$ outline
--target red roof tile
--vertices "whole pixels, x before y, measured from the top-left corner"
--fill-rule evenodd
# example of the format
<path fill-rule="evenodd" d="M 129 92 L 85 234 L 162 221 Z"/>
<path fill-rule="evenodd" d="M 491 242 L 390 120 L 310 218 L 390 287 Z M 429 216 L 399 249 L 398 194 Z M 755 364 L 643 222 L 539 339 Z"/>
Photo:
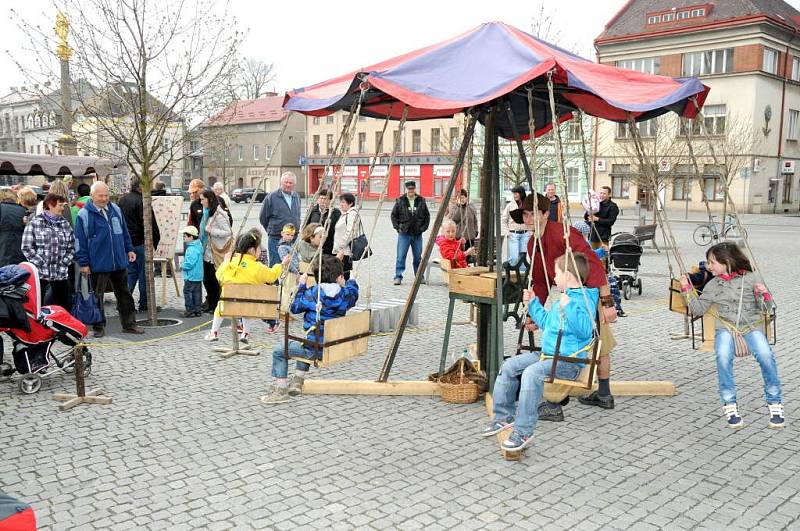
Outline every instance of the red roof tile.
<path fill-rule="evenodd" d="M 251 100 L 240 100 L 233 103 L 207 121 L 207 125 L 212 126 L 218 126 L 242 124 L 280 121 L 289 113 L 282 108 L 283 100 L 283 96 L 268 96 Z"/>

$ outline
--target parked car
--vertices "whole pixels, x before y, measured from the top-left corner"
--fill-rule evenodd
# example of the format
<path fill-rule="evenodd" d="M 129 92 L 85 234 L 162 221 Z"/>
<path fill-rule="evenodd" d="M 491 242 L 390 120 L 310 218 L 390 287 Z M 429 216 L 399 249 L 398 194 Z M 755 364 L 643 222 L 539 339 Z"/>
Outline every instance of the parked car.
<path fill-rule="evenodd" d="M 255 192 L 255 188 L 238 188 L 233 190 L 230 196 L 233 201 L 237 203 L 244 202 L 249 202 L 253 196 Z M 259 190 L 258 194 L 256 194 L 255 201 L 258 202 L 262 202 L 266 196 L 266 192 L 263 190 Z"/>

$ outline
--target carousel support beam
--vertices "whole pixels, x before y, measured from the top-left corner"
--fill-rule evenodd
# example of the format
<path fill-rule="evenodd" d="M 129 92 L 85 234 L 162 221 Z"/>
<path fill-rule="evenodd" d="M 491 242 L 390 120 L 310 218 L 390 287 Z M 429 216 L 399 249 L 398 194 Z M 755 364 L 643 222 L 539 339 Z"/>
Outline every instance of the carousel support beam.
<path fill-rule="evenodd" d="M 524 146 L 516 125 L 515 120 L 510 101 L 506 101 L 506 111 L 512 132 L 523 167 L 528 185 L 532 194 L 535 190 L 533 183 L 531 168 L 526 154 L 525 153 Z M 530 131 L 531 138 L 534 134 L 534 131 Z"/>
<path fill-rule="evenodd" d="M 411 312 L 411 307 L 415 300 L 435 243 L 435 237 L 429 237 L 426 243 L 423 254 L 399 321 L 393 339 L 377 380 L 383 384 L 387 381 Z M 442 204 L 445 205 L 449 202 L 455 187 L 457 177 L 462 168 L 468 147 L 469 148 L 477 119 L 477 112 L 471 112 L 469 116 L 457 159 L 454 166 L 446 191 L 442 199 Z M 448 208 L 441 208 L 438 212 L 430 233 L 434 235 L 438 233 Z"/>

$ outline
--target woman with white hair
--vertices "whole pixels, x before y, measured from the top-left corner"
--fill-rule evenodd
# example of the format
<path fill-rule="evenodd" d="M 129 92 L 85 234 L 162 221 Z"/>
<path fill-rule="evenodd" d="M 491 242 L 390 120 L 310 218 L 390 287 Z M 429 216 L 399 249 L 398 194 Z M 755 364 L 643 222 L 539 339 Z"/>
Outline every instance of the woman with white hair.
<path fill-rule="evenodd" d="M 231 203 L 228 195 L 225 191 L 223 184 L 219 180 L 213 184 L 212 189 L 214 193 L 220 201 L 220 205 L 225 212 L 226 212 L 231 226 L 233 225 L 232 212 L 231 214 L 230 207 Z"/>

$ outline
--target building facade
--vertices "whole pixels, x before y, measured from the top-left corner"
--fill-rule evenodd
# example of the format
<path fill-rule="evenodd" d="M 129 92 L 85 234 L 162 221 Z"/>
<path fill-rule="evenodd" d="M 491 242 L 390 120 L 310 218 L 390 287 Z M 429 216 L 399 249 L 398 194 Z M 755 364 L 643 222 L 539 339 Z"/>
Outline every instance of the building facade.
<path fill-rule="evenodd" d="M 723 209 L 724 183 L 728 180 L 730 196 L 742 212 L 789 212 L 800 209 L 800 168 L 794 171 L 800 160 L 800 66 L 800 12 L 780 0 L 756 0 L 707 3 L 677 0 L 667 4 L 657 0 L 631 0 L 615 15 L 595 42 L 600 63 L 672 77 L 697 76 L 711 89 L 704 106 L 702 121 L 681 122 L 673 113 L 639 124 L 639 131 L 659 170 L 659 197 L 668 209 L 704 210 L 702 195 L 708 198 L 713 211 Z M 647 201 L 646 189 L 626 125 L 599 120 L 596 129 L 597 145 L 594 169 L 595 186 L 610 185 L 615 200 L 623 207 Z M 686 136 L 693 136 L 700 179 L 688 151 Z"/>
<path fill-rule="evenodd" d="M 257 187 L 264 176 L 267 180 L 264 186 L 268 192 L 279 187 L 279 176 L 286 171 L 292 171 L 298 176 L 297 191 L 302 194 L 306 191 L 301 164 L 304 146 L 305 117 L 296 113 L 289 113 L 282 108 L 283 97 L 272 93 L 260 98 L 234 102 L 202 125 L 197 135 L 198 142 L 193 149 L 192 175 L 202 171 L 204 181 L 210 184 L 219 181 L 223 183 L 228 191 L 237 188 Z M 279 146 L 278 141 L 284 122 L 288 122 Z"/>
<path fill-rule="evenodd" d="M 386 198 L 395 198 L 404 193 L 403 181 L 416 180 L 418 193 L 429 198 L 441 198 L 446 190 L 464 130 L 464 117 L 460 115 L 453 118 L 407 122 L 401 136 L 398 121 L 389 121 L 384 133 L 384 120 L 363 117 L 358 117 L 354 134 L 342 170 L 340 191 L 361 194 L 364 199 L 376 199 L 380 197 L 385 181 L 387 185 Z M 306 138 L 305 171 L 310 193 L 314 193 L 325 180 L 325 168 L 329 165 L 348 114 L 341 111 L 322 117 L 306 117 L 307 134 Z M 396 149 L 395 160 L 387 179 L 393 144 Z M 370 174 L 370 167 L 376 152 L 379 156 Z M 333 161 L 338 172 L 338 161 Z M 329 179 L 334 171 L 329 169 Z"/>

